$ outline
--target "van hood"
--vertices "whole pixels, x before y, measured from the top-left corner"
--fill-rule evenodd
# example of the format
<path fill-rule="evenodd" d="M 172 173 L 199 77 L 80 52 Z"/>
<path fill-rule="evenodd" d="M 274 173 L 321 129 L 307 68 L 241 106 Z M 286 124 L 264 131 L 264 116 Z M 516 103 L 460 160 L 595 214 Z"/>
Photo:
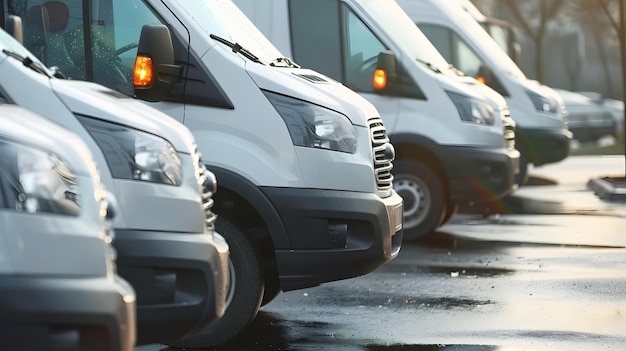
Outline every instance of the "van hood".
<path fill-rule="evenodd" d="M 190 154 L 195 147 L 195 140 L 190 131 L 183 125 L 169 116 L 135 99 L 100 85 L 88 82 L 57 79 L 51 79 L 51 85 L 56 94 L 73 113 L 88 116 L 123 125 L 159 136 L 168 140 L 177 151 Z"/>
<path fill-rule="evenodd" d="M 499 109 L 508 108 L 506 100 L 503 96 L 488 86 L 479 82 L 475 78 L 468 76 L 460 76 L 459 80 L 464 83 L 467 84 L 481 93 L 487 98 Z"/>
<path fill-rule="evenodd" d="M 310 69 L 279 67 L 274 67 L 248 62 L 246 66 L 246 71 L 259 88 L 296 98 L 334 110 L 347 116 L 354 125 L 367 126 L 367 120 L 373 117 L 381 117 L 374 106 L 364 98 L 333 79 Z"/>
<path fill-rule="evenodd" d="M 540 83 L 539 81 L 526 79 L 515 79 L 525 90 L 530 91 L 543 96 L 556 100 L 560 107 L 563 112 L 565 108 L 563 99 L 555 90 L 548 86 Z"/>
<path fill-rule="evenodd" d="M 4 104 L 0 104 L 0 136 L 22 143 L 23 142 L 36 147 L 49 151 L 57 151 L 62 158 L 69 163 L 74 173 L 91 177 L 97 185 L 100 183 L 100 177 L 88 147 L 82 139 L 68 130 L 54 123 L 49 120 L 16 105 Z"/>
<path fill-rule="evenodd" d="M 463 95 L 476 99 L 484 101 L 491 101 L 490 97 L 482 93 L 482 91 L 476 89 L 469 84 L 458 76 L 452 76 L 440 74 L 434 74 L 441 88 L 445 91 Z"/>

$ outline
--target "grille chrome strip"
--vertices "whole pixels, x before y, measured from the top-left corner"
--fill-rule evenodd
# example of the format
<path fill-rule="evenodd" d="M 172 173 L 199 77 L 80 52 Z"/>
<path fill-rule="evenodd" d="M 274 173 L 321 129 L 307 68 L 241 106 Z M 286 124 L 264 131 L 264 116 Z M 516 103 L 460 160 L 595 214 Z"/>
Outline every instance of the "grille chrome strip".
<path fill-rule="evenodd" d="M 393 167 L 391 158 L 384 152 L 387 150 L 389 141 L 382 119 L 378 118 L 371 118 L 368 122 L 372 147 L 374 155 L 373 162 L 375 173 L 377 188 L 382 191 L 391 189 L 393 185 L 393 176 L 391 172 Z"/>

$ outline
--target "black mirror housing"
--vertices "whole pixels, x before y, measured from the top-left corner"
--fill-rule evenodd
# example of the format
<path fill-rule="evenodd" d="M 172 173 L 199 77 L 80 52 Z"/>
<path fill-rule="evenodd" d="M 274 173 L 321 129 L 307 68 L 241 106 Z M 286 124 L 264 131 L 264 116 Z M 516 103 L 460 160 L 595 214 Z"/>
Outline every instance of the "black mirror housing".
<path fill-rule="evenodd" d="M 136 97 L 147 101 L 154 102 L 163 101 L 169 95 L 172 84 L 180 81 L 182 72 L 182 67 L 175 64 L 173 46 L 169 29 L 164 25 L 143 25 L 138 45 L 137 56 L 144 56 L 152 58 L 153 76 L 152 85 L 143 87 L 135 86 L 134 90 Z"/>

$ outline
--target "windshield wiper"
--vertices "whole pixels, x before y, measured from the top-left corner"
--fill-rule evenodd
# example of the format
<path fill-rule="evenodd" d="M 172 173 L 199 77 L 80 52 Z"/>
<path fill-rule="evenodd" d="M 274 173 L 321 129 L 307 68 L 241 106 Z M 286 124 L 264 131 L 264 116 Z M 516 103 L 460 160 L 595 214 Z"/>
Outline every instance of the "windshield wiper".
<path fill-rule="evenodd" d="M 465 76 L 464 72 L 463 72 L 455 67 L 454 65 L 450 64 L 449 65 L 449 69 L 459 76 L 461 77 Z"/>
<path fill-rule="evenodd" d="M 278 57 L 270 63 L 270 66 L 278 67 L 279 66 L 283 67 L 300 68 L 300 66 L 296 64 L 288 58 L 286 57 Z"/>
<path fill-rule="evenodd" d="M 46 75 L 47 77 L 51 77 L 46 69 L 36 62 L 34 61 L 29 57 L 24 57 L 12 51 L 3 48 L 2 52 L 8 56 L 13 58 L 21 62 L 24 66 L 29 68 L 39 73 Z"/>
<path fill-rule="evenodd" d="M 245 57 L 254 62 L 258 63 L 262 63 L 259 59 L 259 58 L 243 47 L 240 44 L 231 42 L 214 34 L 210 34 L 210 37 L 215 40 L 231 48 L 234 53 L 240 53 Z"/>
<path fill-rule="evenodd" d="M 418 62 L 423 64 L 436 73 L 442 73 L 442 71 L 431 63 L 420 59 L 416 59 Z"/>

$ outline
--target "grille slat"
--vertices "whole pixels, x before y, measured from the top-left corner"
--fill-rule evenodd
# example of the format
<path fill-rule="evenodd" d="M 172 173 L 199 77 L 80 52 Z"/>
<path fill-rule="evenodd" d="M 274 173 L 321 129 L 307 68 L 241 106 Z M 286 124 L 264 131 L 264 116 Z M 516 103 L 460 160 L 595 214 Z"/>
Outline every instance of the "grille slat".
<path fill-rule="evenodd" d="M 503 121 L 503 127 L 504 131 L 503 131 L 505 142 L 505 147 L 509 150 L 515 150 L 515 128 L 513 124 L 509 109 L 505 107 L 500 108 L 502 121 Z"/>
<path fill-rule="evenodd" d="M 393 185 L 393 176 L 391 172 L 393 167 L 392 160 L 385 152 L 387 145 L 389 142 L 383 122 L 380 118 L 372 118 L 368 122 L 372 147 L 374 155 L 373 162 L 376 178 L 377 188 L 382 191 L 390 190 Z"/>
<path fill-rule="evenodd" d="M 212 197 L 213 193 L 204 185 L 208 178 L 206 174 L 207 170 L 203 163 L 202 164 L 201 156 L 196 147 L 192 152 L 192 157 L 194 164 L 196 178 L 198 185 L 200 189 L 202 201 L 202 207 L 205 213 L 205 223 L 209 229 L 213 229 L 214 222 L 218 216 L 210 210 L 214 206 L 214 201 Z"/>

